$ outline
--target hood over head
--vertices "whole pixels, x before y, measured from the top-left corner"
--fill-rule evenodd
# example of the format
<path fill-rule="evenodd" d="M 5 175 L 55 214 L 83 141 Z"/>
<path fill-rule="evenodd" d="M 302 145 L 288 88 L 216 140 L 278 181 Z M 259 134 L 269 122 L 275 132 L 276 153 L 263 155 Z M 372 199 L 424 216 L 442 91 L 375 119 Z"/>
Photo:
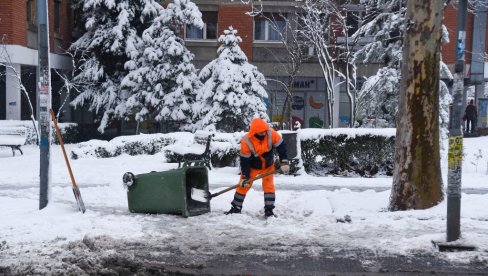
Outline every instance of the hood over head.
<path fill-rule="evenodd" d="M 255 134 L 261 132 L 266 131 L 269 129 L 269 125 L 266 122 L 266 121 L 260 118 L 254 118 L 252 122 L 251 123 L 249 132 L 254 135 Z"/>

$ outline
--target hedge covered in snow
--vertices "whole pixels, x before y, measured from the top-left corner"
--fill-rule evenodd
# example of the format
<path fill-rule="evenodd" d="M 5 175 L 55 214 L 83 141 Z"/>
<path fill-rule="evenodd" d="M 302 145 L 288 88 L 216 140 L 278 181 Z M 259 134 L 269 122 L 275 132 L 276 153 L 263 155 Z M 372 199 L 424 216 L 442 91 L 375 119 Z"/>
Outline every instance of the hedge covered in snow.
<path fill-rule="evenodd" d="M 182 132 L 177 133 L 161 134 L 144 134 L 128 136 L 123 136 L 117 137 L 109 141 L 99 140 L 92 140 L 85 142 L 79 143 L 77 148 L 72 149 L 71 154 L 71 158 L 74 159 L 89 157 L 106 158 L 119 156 L 124 153 L 129 155 L 154 154 L 162 151 L 162 149 L 166 146 L 177 143 L 188 143 L 188 141 L 193 140 L 193 134 Z"/>
<path fill-rule="evenodd" d="M 307 173 L 322 175 L 330 174 L 337 175 L 350 175 L 373 176 L 378 174 L 391 175 L 393 166 L 395 129 L 337 128 L 339 129 L 302 129 L 298 131 L 297 138 L 300 143 L 298 147 L 303 167 Z M 93 140 L 81 143 L 70 153 L 73 159 L 91 156 L 101 158 L 113 157 L 123 154 L 130 155 L 164 153 L 168 162 L 177 162 L 176 154 L 195 153 L 204 153 L 207 137 L 212 133 L 198 130 L 195 134 L 187 132 L 179 132 L 164 134 L 144 134 L 118 137 L 109 141 Z M 233 166 L 238 166 L 239 142 L 244 132 L 234 133 L 215 133 L 211 140 L 210 147 L 212 165 L 216 167 Z"/>
<path fill-rule="evenodd" d="M 339 128 L 335 129 L 304 129 L 299 131 L 299 138 L 301 142 L 301 155 L 304 167 L 307 173 L 322 174 L 345 175 L 351 175 L 372 176 L 379 174 L 392 175 L 394 157 L 395 129 L 391 128 L 387 129 L 375 129 L 357 128 L 353 129 L 345 128 Z"/>
<path fill-rule="evenodd" d="M 32 145 L 36 144 L 37 138 L 36 132 L 33 125 L 32 121 L 28 120 L 22 120 L 24 121 L 16 120 L 0 120 L 0 128 L 13 128 L 17 129 L 21 128 L 25 129 L 26 137 L 26 145 Z M 73 143 L 78 142 L 78 125 L 75 123 L 58 123 L 63 139 L 64 143 Z M 53 126 L 53 140 L 55 144 L 59 144 L 58 139 Z M 38 122 L 36 122 L 36 127 L 38 126 Z"/>
<path fill-rule="evenodd" d="M 205 147 L 206 139 L 211 133 L 198 130 L 195 134 L 187 132 L 179 132 L 164 134 L 144 134 L 129 136 L 123 136 L 117 137 L 109 141 L 93 140 L 81 143 L 71 151 L 71 158 L 76 159 L 86 157 L 94 157 L 103 158 L 114 157 L 123 154 L 135 155 L 146 154 L 150 155 L 163 152 L 166 157 L 168 162 L 177 162 L 175 154 L 182 154 L 191 152 L 196 153 L 203 153 Z M 218 133 L 213 137 L 210 144 L 211 156 L 213 166 L 219 167 L 235 165 L 235 161 L 238 155 L 240 137 L 245 133 Z"/>

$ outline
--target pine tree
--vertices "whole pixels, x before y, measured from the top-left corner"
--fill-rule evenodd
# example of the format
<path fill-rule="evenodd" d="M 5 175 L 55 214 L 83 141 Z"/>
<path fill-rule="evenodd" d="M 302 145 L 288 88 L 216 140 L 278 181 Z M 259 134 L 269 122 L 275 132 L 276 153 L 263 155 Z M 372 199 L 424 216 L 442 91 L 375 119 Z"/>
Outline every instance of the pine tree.
<path fill-rule="evenodd" d="M 184 129 L 192 120 L 192 106 L 195 100 L 197 90 L 202 86 L 198 78 L 196 69 L 192 63 L 193 56 L 185 46 L 183 39 L 177 34 L 183 24 L 194 25 L 201 28 L 203 24 L 200 12 L 195 4 L 187 0 L 178 0 L 169 4 L 167 8 L 162 10 L 154 22 L 142 35 L 142 47 L 141 55 L 126 63 L 126 69 L 132 70 L 122 82 L 122 87 L 133 92 L 125 105 L 136 114 L 136 120 L 141 121 L 150 115 L 157 121 L 179 121 Z"/>
<path fill-rule="evenodd" d="M 366 64 L 370 63 L 384 65 L 377 73 L 366 80 L 358 96 L 356 112 L 356 118 L 360 120 L 370 116 L 380 119 L 385 119 L 388 126 L 395 127 L 395 119 L 398 109 L 399 81 L 401 76 L 400 65 L 402 58 L 402 35 L 405 29 L 405 16 L 406 10 L 404 6 L 404 0 L 366 0 L 365 3 L 366 10 L 362 27 L 352 37 L 361 36 L 374 38 L 372 42 L 367 44 L 357 51 L 354 57 L 354 62 L 358 64 Z"/>
<path fill-rule="evenodd" d="M 217 51 L 218 57 L 203 68 L 198 76 L 204 85 L 197 96 L 197 101 L 193 108 L 197 113 L 197 122 L 193 125 L 194 129 L 204 129 L 214 131 L 234 132 L 246 130 L 254 117 L 259 117 L 268 120 L 264 98 L 269 97 L 263 86 L 267 84 L 264 75 L 258 71 L 257 67 L 249 63 L 247 57 L 238 45 L 243 40 L 237 35 L 237 31 L 230 26 L 218 39 L 222 44 Z"/>
<path fill-rule="evenodd" d="M 127 115 L 125 103 L 126 99 L 130 96 L 128 91 L 121 89 L 120 85 L 121 81 L 127 74 L 128 70 L 125 66 L 126 62 L 139 55 L 142 32 L 148 28 L 162 7 L 153 0 L 78 0 L 74 3 L 83 10 L 86 31 L 83 36 L 71 45 L 70 50 L 80 61 L 80 70 L 73 81 L 83 85 L 84 91 L 78 95 L 71 104 L 75 106 L 88 106 L 90 110 L 101 116 L 99 131 L 103 132 L 112 118 L 123 118 Z"/>

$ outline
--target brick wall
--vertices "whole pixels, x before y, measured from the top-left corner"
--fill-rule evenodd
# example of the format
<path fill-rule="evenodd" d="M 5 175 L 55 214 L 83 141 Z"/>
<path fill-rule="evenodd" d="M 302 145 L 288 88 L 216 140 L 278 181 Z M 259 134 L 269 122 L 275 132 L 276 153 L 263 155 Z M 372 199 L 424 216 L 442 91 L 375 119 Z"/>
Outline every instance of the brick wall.
<path fill-rule="evenodd" d="M 252 59 L 253 33 L 253 18 L 245 13 L 249 12 L 251 10 L 250 6 L 239 4 L 222 4 L 219 6 L 218 17 L 218 26 L 219 36 L 224 33 L 222 32 L 230 26 L 231 26 L 239 32 L 236 34 L 242 38 L 242 42 L 240 46 L 248 58 L 251 63 Z"/>
<path fill-rule="evenodd" d="M 10 3 L 5 1 L 1 1 L 0 4 L 0 36 L 5 36 L 3 35 L 9 36 L 11 35 L 11 31 L 12 19 L 10 16 L 12 8 Z"/>
<path fill-rule="evenodd" d="M 443 61 L 447 64 L 454 64 L 456 60 L 455 50 L 457 38 L 457 27 L 458 9 L 451 4 L 445 8 L 444 13 L 444 24 L 447 28 L 449 32 L 449 38 L 450 42 L 448 44 L 442 45 L 442 55 Z M 468 16 L 466 24 L 466 64 L 470 64 L 471 62 L 472 34 L 474 18 L 472 13 L 468 13 Z"/>
<path fill-rule="evenodd" d="M 2 0 L 0 3 L 0 36 L 6 35 L 6 44 L 15 44 L 27 47 L 27 31 L 28 25 L 27 21 L 26 0 Z M 63 48 L 68 48 L 71 36 L 71 25 L 69 24 L 70 0 L 62 0 L 61 5 L 60 31 L 58 37 L 63 39 Z M 53 30 L 54 26 L 54 0 L 48 0 L 49 14 L 49 22 L 51 34 L 50 41 L 51 52 L 54 52 L 54 34 Z"/>
<path fill-rule="evenodd" d="M 0 34 L 3 38 L 4 34 L 6 39 L 5 43 L 9 44 L 13 44 L 26 45 L 27 41 L 26 32 L 27 25 L 26 18 L 26 5 L 25 1 L 10 1 L 0 1 Z"/>
<path fill-rule="evenodd" d="M 59 32 L 55 32 L 54 25 L 54 18 L 55 0 L 49 0 L 49 16 L 50 38 L 50 46 L 51 52 L 65 52 L 70 45 L 71 39 L 71 24 L 70 20 L 71 14 L 71 0 L 61 0 L 60 15 L 60 21 Z M 55 49 L 54 41 L 55 37 L 63 42 L 62 45 L 58 46 L 62 49 Z"/>

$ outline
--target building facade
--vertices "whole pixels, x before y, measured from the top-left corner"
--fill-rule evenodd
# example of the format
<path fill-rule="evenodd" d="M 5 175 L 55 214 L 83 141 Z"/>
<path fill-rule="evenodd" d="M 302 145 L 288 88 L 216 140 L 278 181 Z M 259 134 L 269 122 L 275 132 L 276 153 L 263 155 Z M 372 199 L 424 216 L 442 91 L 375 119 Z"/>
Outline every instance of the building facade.
<path fill-rule="evenodd" d="M 287 22 L 279 18 L 283 15 L 288 18 L 296 17 L 296 11 L 303 1 L 291 0 L 272 1 L 274 0 L 250 1 L 258 4 L 253 7 L 238 0 L 194 0 L 202 13 L 205 26 L 203 30 L 187 27 L 183 27 L 183 36 L 190 51 L 195 54 L 194 64 L 200 69 L 217 57 L 218 37 L 230 26 L 238 30 L 238 34 L 242 39 L 241 47 L 252 64 L 256 65 L 266 78 L 269 97 L 267 103 L 271 119 L 276 121 L 280 119 L 286 94 L 286 85 L 289 75 L 284 65 L 287 53 L 275 26 L 285 29 Z M 4 63 L 8 58 L 9 66 L 0 67 L 0 119 L 25 120 L 30 119 L 30 111 L 26 99 L 21 92 L 21 86 L 25 87 L 37 115 L 36 69 L 37 65 L 37 35 L 35 7 L 37 0 L 0 0 L 0 34 L 3 39 L 0 46 L 0 58 Z M 293 83 L 292 117 L 294 122 L 300 122 L 302 127 L 325 127 L 328 114 L 327 105 L 326 83 L 320 65 L 314 55 L 314 50 L 310 49 L 310 58 L 305 61 Z M 54 71 L 71 70 L 71 59 L 63 54 L 73 40 L 80 36 L 69 0 L 48 0 L 49 5 L 50 43 L 52 74 L 53 109 L 58 110 L 67 97 L 59 93 L 62 83 Z M 488 67 L 482 55 L 488 50 L 486 10 L 478 11 L 476 16 L 469 15 L 467 24 L 466 67 L 466 83 L 470 84 L 480 112 L 479 127 L 488 127 L 486 84 L 488 77 Z M 444 22 L 449 32 L 450 42 L 442 47 L 443 60 L 453 72 L 455 57 L 457 8 L 450 4 L 444 11 L 445 18 Z M 349 119 L 349 101 L 343 85 L 334 84 L 337 88 L 334 94 L 334 127 L 346 126 Z M 91 120 L 91 116 L 85 112 L 74 112 L 65 104 L 61 121 L 82 121 Z M 380 65 L 370 64 L 357 67 L 357 79 L 375 74 Z M 359 19 L 363 11 L 361 6 L 347 6 L 350 14 Z M 352 20 L 348 22 L 356 27 L 360 26 L 360 20 Z M 258 11 L 266 16 L 254 15 L 253 11 Z M 274 18 L 275 28 L 269 21 L 270 17 Z M 340 37 L 334 42 L 341 43 Z"/>
<path fill-rule="evenodd" d="M 34 110 L 34 117 L 38 117 L 38 99 L 36 82 L 38 58 L 37 50 L 38 46 L 37 27 L 36 0 L 1 0 L 0 5 L 0 35 L 2 39 L 0 43 L 0 59 L 5 66 L 0 66 L 0 120 L 30 120 L 31 113 L 28 100 L 21 88 L 24 87 Z M 49 16 L 50 40 L 50 60 L 52 69 L 53 103 L 53 108 L 58 109 L 64 100 L 58 92 L 62 84 L 55 71 L 71 70 L 71 59 L 63 54 L 70 44 L 72 27 L 70 23 L 71 7 L 69 0 L 48 0 Z"/>
<path fill-rule="evenodd" d="M 185 39 L 188 47 L 195 55 L 195 64 L 200 69 L 215 57 L 218 46 L 217 40 L 219 35 L 231 25 L 237 30 L 243 41 L 241 47 L 249 59 L 266 77 L 268 84 L 266 88 L 270 97 L 270 115 L 273 120 L 279 120 L 284 99 L 286 94 L 282 84 L 288 77 L 287 73 L 282 66 L 283 57 L 287 54 L 279 37 L 264 17 L 248 15 L 254 11 L 252 7 L 236 0 L 194 0 L 201 10 L 206 27 L 202 32 L 185 28 Z M 477 10 L 475 17 L 471 12 L 468 16 L 466 42 L 466 89 L 477 92 L 472 97 L 476 99 L 480 115 L 477 127 L 488 128 L 486 85 L 488 78 L 488 64 L 483 58 L 483 53 L 488 52 L 486 10 Z M 292 112 L 293 120 L 301 123 L 302 127 L 323 127 L 327 116 L 327 97 L 325 91 L 326 85 L 323 74 L 317 59 L 311 58 L 304 63 L 294 85 Z M 454 73 L 454 69 L 457 28 L 457 8 L 451 4 L 444 9 L 444 23 L 448 30 L 450 42 L 442 47 L 443 60 Z M 277 20 L 278 16 L 271 15 L 282 14 L 289 17 L 295 16 L 298 8 L 303 2 L 294 0 L 272 1 L 263 0 L 253 8 Z M 339 85 L 335 92 L 334 107 L 334 127 L 346 126 L 349 119 L 349 99 L 346 94 L 344 85 Z M 348 5 L 347 22 L 356 28 L 360 26 L 360 19 L 365 9 L 358 5 Z M 357 78 L 367 77 L 375 74 L 381 65 L 377 64 L 360 65 L 357 69 Z M 338 37 L 333 43 L 340 43 L 345 39 Z M 355 28 L 351 28 L 347 33 L 352 34 Z"/>

